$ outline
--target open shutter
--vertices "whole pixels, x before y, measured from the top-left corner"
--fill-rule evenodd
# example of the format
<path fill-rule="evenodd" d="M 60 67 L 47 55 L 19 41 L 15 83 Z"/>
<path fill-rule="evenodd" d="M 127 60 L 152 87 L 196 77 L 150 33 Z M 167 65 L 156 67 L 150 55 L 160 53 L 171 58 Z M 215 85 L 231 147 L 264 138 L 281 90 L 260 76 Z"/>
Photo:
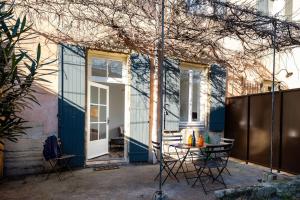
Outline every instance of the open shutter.
<path fill-rule="evenodd" d="M 85 93 L 86 95 L 85 86 L 85 72 L 86 74 L 85 65 L 85 50 L 81 48 L 76 46 L 66 45 L 60 45 L 60 53 L 59 60 L 60 64 L 59 77 L 59 136 L 62 142 L 63 148 L 64 153 L 68 154 L 72 154 L 76 155 L 75 159 L 72 159 L 72 166 L 83 166 L 85 158 L 84 157 L 84 136 L 85 114 Z"/>
<path fill-rule="evenodd" d="M 216 132 L 220 132 L 224 131 L 225 119 L 225 106 L 226 84 L 226 79 L 227 77 L 226 68 L 220 66 L 215 64 L 213 64 L 212 66 L 211 64 L 210 83 L 211 89 L 210 112 L 210 116 L 209 127 L 210 131 Z"/>
<path fill-rule="evenodd" d="M 164 116 L 164 129 L 166 130 L 175 131 L 179 130 L 179 126 L 180 104 L 180 75 L 179 62 L 174 60 L 169 59 L 165 59 L 164 62 L 165 71 L 164 82 L 164 105 L 165 109 Z"/>
<path fill-rule="evenodd" d="M 130 162 L 144 162 L 148 161 L 148 155 L 149 133 L 149 108 L 150 86 L 150 64 L 148 56 L 137 54 L 132 54 L 130 60 L 131 58 L 131 70 L 130 68 L 131 76 L 131 81 L 130 85 L 131 87 L 130 91 L 131 95 L 130 102 L 130 127 L 129 150 L 128 154 Z"/>

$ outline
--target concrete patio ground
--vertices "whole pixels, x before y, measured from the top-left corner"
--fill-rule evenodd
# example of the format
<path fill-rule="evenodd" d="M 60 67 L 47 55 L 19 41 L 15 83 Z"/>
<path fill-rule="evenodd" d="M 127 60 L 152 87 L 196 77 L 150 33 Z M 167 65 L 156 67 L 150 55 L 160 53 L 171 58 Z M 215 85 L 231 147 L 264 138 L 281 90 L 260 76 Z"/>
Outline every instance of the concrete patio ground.
<path fill-rule="evenodd" d="M 55 174 L 51 174 L 48 180 L 45 180 L 46 175 L 32 175 L 16 180 L 2 180 L 0 184 L 0 200 L 33 200 L 37 199 L 46 200 L 68 200 L 66 199 L 82 200 L 149 200 L 153 199 L 153 195 L 158 187 L 158 182 L 153 180 L 159 169 L 159 165 L 123 165 L 118 169 L 102 171 L 94 171 L 92 167 L 74 171 L 74 176 L 71 176 L 69 172 L 63 172 L 63 181 L 59 181 Z M 232 175 L 230 176 L 224 172 L 224 178 L 229 188 L 234 187 L 252 185 L 258 183 L 258 179 L 262 178 L 263 172 L 268 169 L 255 165 L 248 165 L 234 161 L 229 161 L 229 169 Z M 179 176 L 180 182 L 178 183 L 172 179 L 168 179 L 163 188 L 164 191 L 167 195 L 169 200 L 198 200 L 215 199 L 213 191 L 205 195 L 199 183 L 193 188 L 187 183 L 182 175 Z M 288 178 L 288 175 L 279 175 L 283 178 Z M 215 183 L 216 187 L 222 186 Z"/>

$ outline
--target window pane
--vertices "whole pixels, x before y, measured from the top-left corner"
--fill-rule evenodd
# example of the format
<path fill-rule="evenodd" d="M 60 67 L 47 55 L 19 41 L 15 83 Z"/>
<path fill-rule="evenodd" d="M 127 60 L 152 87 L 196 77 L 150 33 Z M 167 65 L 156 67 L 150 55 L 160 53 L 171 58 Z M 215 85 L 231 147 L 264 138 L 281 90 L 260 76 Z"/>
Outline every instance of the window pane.
<path fill-rule="evenodd" d="M 98 129 L 100 130 L 99 139 L 105 139 L 106 137 L 106 125 L 108 124 L 105 123 L 103 124 L 99 124 L 100 128 Z"/>
<path fill-rule="evenodd" d="M 90 141 L 98 140 L 98 123 L 92 123 L 94 124 L 90 124 Z"/>
<path fill-rule="evenodd" d="M 107 114 L 106 113 L 107 107 L 105 106 L 100 106 L 99 114 L 100 118 L 100 121 L 98 122 L 106 122 L 107 118 Z"/>
<path fill-rule="evenodd" d="M 192 112 L 192 120 L 195 121 L 199 121 L 200 111 L 200 72 L 198 71 L 193 71 L 193 89 Z"/>
<path fill-rule="evenodd" d="M 93 122 L 98 122 L 98 117 L 99 119 L 98 115 L 99 111 L 98 110 L 98 106 L 92 105 L 90 107 L 90 121 Z"/>
<path fill-rule="evenodd" d="M 93 59 L 92 62 L 92 76 L 108 77 L 107 76 L 107 62 L 106 60 L 98 59 Z"/>
<path fill-rule="evenodd" d="M 118 61 L 108 61 L 108 77 L 117 78 L 122 78 L 122 62 Z"/>
<path fill-rule="evenodd" d="M 106 105 L 107 104 L 106 99 L 107 101 L 107 90 L 103 89 L 100 89 L 100 104 L 102 104 Z"/>
<path fill-rule="evenodd" d="M 186 70 L 182 70 L 180 74 L 180 121 L 188 121 L 188 103 L 189 85 L 189 72 Z"/>
<path fill-rule="evenodd" d="M 98 104 L 98 88 L 97 88 L 93 86 L 91 86 L 91 95 L 90 102 L 94 104 Z"/>

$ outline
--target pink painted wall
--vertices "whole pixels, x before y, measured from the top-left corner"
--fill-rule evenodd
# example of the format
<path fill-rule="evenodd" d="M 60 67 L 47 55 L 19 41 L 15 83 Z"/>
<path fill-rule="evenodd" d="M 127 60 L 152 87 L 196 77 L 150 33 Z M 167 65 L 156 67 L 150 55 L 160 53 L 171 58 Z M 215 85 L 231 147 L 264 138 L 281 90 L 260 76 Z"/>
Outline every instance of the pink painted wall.
<path fill-rule="evenodd" d="M 43 152 L 43 143 L 47 137 L 53 134 L 57 135 L 58 129 L 58 120 L 57 116 L 58 112 L 58 73 L 42 77 L 51 82 L 49 83 L 35 83 L 35 89 L 40 93 L 35 95 L 41 105 L 32 104 L 32 109 L 28 109 L 23 112 L 22 115 L 28 122 L 28 126 L 33 127 L 27 130 L 27 135 L 21 136 L 17 143 L 7 142 L 5 144 L 5 164 L 4 173 L 9 176 L 14 175 L 29 174 L 43 172 L 48 166 L 43 157 L 42 150 Z M 48 68 L 54 70 L 58 70 L 57 53 L 58 48 L 57 44 L 51 42 L 42 37 L 37 37 L 30 44 L 22 46 L 33 55 L 35 55 L 38 43 L 41 43 L 42 54 L 41 58 L 44 62 L 55 61 L 49 65 L 45 66 L 44 69 Z"/>

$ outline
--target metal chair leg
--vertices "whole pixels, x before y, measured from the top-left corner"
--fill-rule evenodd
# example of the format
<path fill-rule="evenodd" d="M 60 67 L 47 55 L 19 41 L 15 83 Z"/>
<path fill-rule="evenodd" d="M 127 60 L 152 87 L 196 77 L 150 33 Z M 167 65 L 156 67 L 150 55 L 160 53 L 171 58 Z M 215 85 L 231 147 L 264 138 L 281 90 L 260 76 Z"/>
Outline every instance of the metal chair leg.
<path fill-rule="evenodd" d="M 207 193 L 207 191 L 204 184 L 203 183 L 201 179 L 201 176 L 199 176 L 199 180 L 202 187 L 205 193 L 206 195 Z M 204 169 L 203 168 L 203 170 L 204 170 Z"/>
<path fill-rule="evenodd" d="M 201 174 L 202 175 L 204 168 L 202 168 L 200 167 L 197 171 L 197 177 L 193 184 L 192 185 L 193 188 L 197 182 L 200 178 Z"/>
<path fill-rule="evenodd" d="M 171 172 L 173 175 L 173 172 L 172 171 L 177 162 L 174 162 L 173 165 L 171 164 L 169 165 L 172 165 L 171 169 L 168 164 L 167 166 L 168 170 L 168 171 L 167 175 L 163 181 L 162 183 L 163 185 L 169 176 L 170 178 Z M 178 178 L 174 175 L 174 176 L 177 181 L 178 182 L 179 182 Z"/>
<path fill-rule="evenodd" d="M 177 160 L 172 167 L 170 171 L 170 175 L 171 175 L 178 181 L 176 182 L 180 182 L 176 175 L 174 174 L 173 170 L 175 167 L 177 163 Z"/>
<path fill-rule="evenodd" d="M 50 175 L 51 172 L 55 172 L 57 174 L 59 181 L 63 180 L 61 179 L 59 170 L 57 169 L 58 161 L 57 160 L 53 161 L 49 160 L 49 162 L 51 166 L 52 170 L 51 168 L 51 171 L 49 171 L 47 176 L 46 179 L 48 179 Z"/>
<path fill-rule="evenodd" d="M 230 176 L 232 176 L 230 172 L 227 168 L 227 166 L 225 169 Z"/>
<path fill-rule="evenodd" d="M 70 165 L 71 158 L 67 159 L 66 160 L 65 165 L 66 167 L 70 172 L 72 176 L 74 176 L 73 171 L 73 170 Z"/>
<path fill-rule="evenodd" d="M 222 175 L 223 172 L 225 168 L 224 166 L 221 170 L 218 168 L 217 168 L 219 172 L 217 176 L 215 177 L 215 181 L 217 181 L 224 185 L 226 189 L 226 187 L 227 187 Z M 221 181 L 218 181 L 219 176 L 221 179 Z"/>

